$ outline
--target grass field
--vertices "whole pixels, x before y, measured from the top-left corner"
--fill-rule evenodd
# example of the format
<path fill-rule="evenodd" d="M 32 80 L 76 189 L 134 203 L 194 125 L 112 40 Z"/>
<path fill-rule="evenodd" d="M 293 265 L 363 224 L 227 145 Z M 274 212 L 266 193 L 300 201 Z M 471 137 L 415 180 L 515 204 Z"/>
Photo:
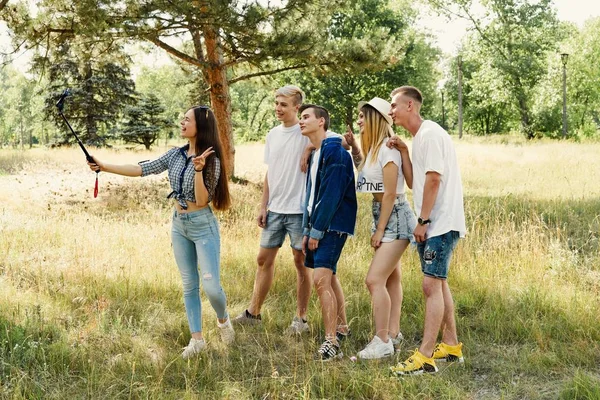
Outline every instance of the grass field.
<path fill-rule="evenodd" d="M 299 340 L 282 335 L 295 311 L 295 272 L 287 242 L 278 257 L 275 283 L 263 309 L 263 327 L 238 329 L 236 344 L 226 349 L 219 342 L 214 312 L 206 300 L 203 304 L 204 326 L 210 351 L 187 363 L 178 356 L 189 339 L 179 278 L 170 246 L 170 205 L 165 198 L 169 191 L 166 175 L 139 179 L 100 174 L 100 194 L 96 200 L 92 195 L 94 179 L 78 149 L 14 151 L 0 149 L 0 398 L 15 399 L 145 398 L 168 399 L 434 399 L 600 399 L 600 145 L 564 142 L 504 143 L 466 138 L 456 144 L 463 176 L 468 233 L 455 252 L 449 280 L 456 303 L 459 339 L 464 342 L 466 364 L 449 366 L 434 375 L 400 379 L 390 376 L 388 366 L 403 360 L 420 342 L 424 309 L 418 258 L 413 248 L 403 256 L 404 300 L 401 327 L 406 339 L 401 354 L 391 361 L 353 363 L 348 360 L 326 364 L 311 361 L 323 333 L 317 297 L 313 294 L 309 312 L 312 333 Z M 232 316 L 246 308 L 252 290 L 260 231 L 255 222 L 263 170 L 261 144 L 238 146 L 235 173 L 250 183 L 231 185 L 234 208 L 219 215 L 222 239 L 222 279 Z M 370 210 L 368 197 L 360 197 L 356 237 L 348 242 L 339 265 L 339 276 L 346 293 L 347 309 L 353 336 L 341 346 L 345 354 L 353 355 L 372 338 L 371 304 L 364 280 L 372 252 L 369 246 Z M 110 162 L 134 162 L 156 156 L 166 149 L 152 151 L 98 150 L 93 152 Z"/>

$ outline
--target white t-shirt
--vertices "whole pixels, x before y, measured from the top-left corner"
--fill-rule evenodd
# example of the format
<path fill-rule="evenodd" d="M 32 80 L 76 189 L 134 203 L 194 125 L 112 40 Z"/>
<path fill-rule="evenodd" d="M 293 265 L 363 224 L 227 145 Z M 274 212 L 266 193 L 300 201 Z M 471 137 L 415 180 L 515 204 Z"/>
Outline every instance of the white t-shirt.
<path fill-rule="evenodd" d="M 311 190 L 307 206 L 308 215 L 312 215 L 312 207 L 314 200 L 315 191 L 316 185 L 315 186 L 319 162 L 321 148 L 315 150 L 312 161 L 310 171 L 311 186 Z"/>
<path fill-rule="evenodd" d="M 270 130 L 266 137 L 264 152 L 264 161 L 268 166 L 267 177 L 269 188 L 269 199 L 267 207 L 271 211 L 283 214 L 303 214 L 302 207 L 306 181 L 306 175 L 300 171 L 300 162 L 303 152 L 310 143 L 309 139 L 302 134 L 298 123 L 290 127 L 278 126 Z M 328 131 L 327 137 L 339 135 Z"/>
<path fill-rule="evenodd" d="M 400 152 L 395 149 L 389 149 L 386 144 L 389 138 L 385 138 L 378 152 L 377 159 L 372 162 L 372 151 L 369 151 L 362 169 L 358 173 L 356 192 L 379 193 L 384 193 L 383 176 L 383 169 L 390 161 L 398 166 L 398 172 L 396 190 L 396 194 L 400 195 L 405 193 L 404 182 L 404 178 L 402 168 L 402 161 Z"/>
<path fill-rule="evenodd" d="M 412 142 L 413 194 L 415 213 L 420 217 L 426 174 L 429 170 L 441 174 L 441 180 L 434 206 L 429 217 L 432 221 L 427 230 L 427 237 L 439 236 L 452 230 L 460 232 L 460 238 L 465 236 L 466 230 L 461 177 L 455 150 L 450 136 L 443 128 L 433 121 L 424 120 Z"/>

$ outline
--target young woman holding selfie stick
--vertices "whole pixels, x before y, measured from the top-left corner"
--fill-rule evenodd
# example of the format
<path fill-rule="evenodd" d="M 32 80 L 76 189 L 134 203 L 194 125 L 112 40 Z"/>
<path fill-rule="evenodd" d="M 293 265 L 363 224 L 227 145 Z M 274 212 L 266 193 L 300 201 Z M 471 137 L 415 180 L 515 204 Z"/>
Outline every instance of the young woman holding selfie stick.
<path fill-rule="evenodd" d="M 181 137 L 189 141 L 185 146 L 171 149 L 157 159 L 150 161 L 143 161 L 136 165 L 121 165 L 105 163 L 94 157 L 88 164 L 92 170 L 112 173 L 125 176 L 146 176 L 150 174 L 159 174 L 167 170 L 172 191 L 167 197 L 175 199 L 172 221 L 172 241 L 174 254 L 183 282 L 184 302 L 191 335 L 190 343 L 183 349 L 182 356 L 185 360 L 201 352 L 206 346 L 202 331 L 202 319 L 199 289 L 201 276 L 204 290 L 217 316 L 217 322 L 223 343 L 228 344 L 233 342 L 235 334 L 226 309 L 226 297 L 220 283 L 220 236 L 218 223 L 209 204 L 211 201 L 216 210 L 225 210 L 231 205 L 227 179 L 215 116 L 208 106 L 198 106 L 188 110 L 181 122 Z"/>

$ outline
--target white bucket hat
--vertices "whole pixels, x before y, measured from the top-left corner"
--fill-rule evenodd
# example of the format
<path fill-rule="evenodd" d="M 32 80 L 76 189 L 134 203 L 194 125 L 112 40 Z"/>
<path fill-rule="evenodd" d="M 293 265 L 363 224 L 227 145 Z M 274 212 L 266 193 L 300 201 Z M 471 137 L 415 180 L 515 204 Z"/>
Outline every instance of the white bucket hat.
<path fill-rule="evenodd" d="M 363 106 L 368 104 L 380 113 L 388 123 L 391 127 L 393 125 L 393 121 L 389 115 L 391 108 L 391 104 L 387 101 L 379 97 L 375 97 L 368 102 L 362 101 L 358 103 L 358 110 L 360 111 Z"/>

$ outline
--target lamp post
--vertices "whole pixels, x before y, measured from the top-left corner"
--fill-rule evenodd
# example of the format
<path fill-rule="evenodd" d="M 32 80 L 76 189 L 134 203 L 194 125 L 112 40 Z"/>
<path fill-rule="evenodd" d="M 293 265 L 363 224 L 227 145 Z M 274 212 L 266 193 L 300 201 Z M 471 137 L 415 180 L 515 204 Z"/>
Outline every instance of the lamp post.
<path fill-rule="evenodd" d="M 561 53 L 561 59 L 563 66 L 563 99 L 562 122 L 562 134 L 564 140 L 567 136 L 567 115 L 566 92 L 567 94 L 566 87 L 566 67 L 568 59 L 569 53 Z"/>

